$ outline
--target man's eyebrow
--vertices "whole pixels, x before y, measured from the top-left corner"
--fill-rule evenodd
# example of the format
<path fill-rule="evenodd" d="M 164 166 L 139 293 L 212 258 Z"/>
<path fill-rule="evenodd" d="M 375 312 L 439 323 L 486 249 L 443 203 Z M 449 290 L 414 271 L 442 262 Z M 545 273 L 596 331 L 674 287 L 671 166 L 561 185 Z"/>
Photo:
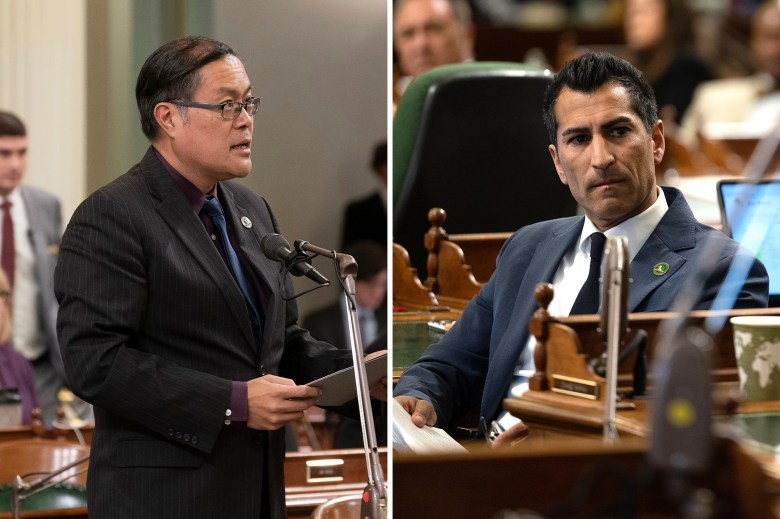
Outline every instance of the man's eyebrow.
<path fill-rule="evenodd" d="M 633 123 L 633 121 L 630 117 L 626 116 L 618 116 L 600 125 L 600 127 L 602 130 L 611 128 L 617 124 L 624 123 Z M 566 136 L 572 134 L 576 134 L 589 133 L 589 127 L 573 127 L 567 129 L 562 132 L 561 136 Z"/>
<path fill-rule="evenodd" d="M 240 96 L 241 94 L 237 89 L 229 87 L 220 87 L 217 92 L 222 95 L 235 96 Z M 252 89 L 250 84 L 245 91 L 243 95 L 249 95 Z"/>
<path fill-rule="evenodd" d="M 626 116 L 618 116 L 604 123 L 599 127 L 602 129 L 607 129 L 617 124 L 624 123 L 633 123 L 633 121 L 630 117 Z"/>
<path fill-rule="evenodd" d="M 589 129 L 586 127 L 573 127 L 567 129 L 562 132 L 561 136 L 566 136 L 572 134 L 577 134 L 588 133 Z"/>

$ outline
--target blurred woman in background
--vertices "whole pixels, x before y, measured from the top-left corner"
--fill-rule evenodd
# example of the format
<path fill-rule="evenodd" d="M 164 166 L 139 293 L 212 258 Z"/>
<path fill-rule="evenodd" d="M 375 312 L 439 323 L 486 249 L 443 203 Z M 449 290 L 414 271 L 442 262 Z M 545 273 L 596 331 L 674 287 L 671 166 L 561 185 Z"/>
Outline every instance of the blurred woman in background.
<path fill-rule="evenodd" d="M 694 25 L 695 16 L 685 0 L 627 0 L 624 21 L 624 33 L 627 46 L 633 55 L 632 61 L 643 73 L 654 89 L 659 109 L 659 114 L 666 123 L 678 123 L 691 101 L 695 88 L 702 82 L 712 79 L 712 74 L 709 68 L 697 54 L 695 46 L 696 41 Z"/>
<path fill-rule="evenodd" d="M 8 390 L 16 389 L 21 399 L 21 423 L 7 423 L 8 426 L 19 425 L 31 425 L 33 409 L 39 407 L 37 395 L 35 388 L 33 371 L 30 362 L 13 348 L 11 344 L 12 329 L 11 308 L 11 295 L 10 286 L 6 274 L 0 268 L 0 395 L 4 394 L 7 399 L 10 394 Z M 0 408 L 11 409 L 14 405 L 12 401 L 0 404 Z"/>

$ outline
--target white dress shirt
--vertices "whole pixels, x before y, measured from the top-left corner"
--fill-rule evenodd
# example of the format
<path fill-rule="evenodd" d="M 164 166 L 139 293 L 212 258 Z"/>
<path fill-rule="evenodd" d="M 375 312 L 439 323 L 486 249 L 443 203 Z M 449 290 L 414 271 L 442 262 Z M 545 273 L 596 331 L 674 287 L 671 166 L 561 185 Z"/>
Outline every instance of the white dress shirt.
<path fill-rule="evenodd" d="M 13 320 L 13 347 L 29 360 L 35 360 L 47 351 L 46 344 L 41 329 L 38 308 L 37 285 L 35 269 L 35 257 L 30 236 L 31 231 L 24 201 L 18 189 L 12 192 L 7 198 L 12 204 L 11 211 L 14 227 L 15 263 L 15 272 L 13 286 L 12 314 Z M 0 211 L 0 227 L 2 224 L 3 215 Z M 0 247 L 2 247 L 2 236 L 0 236 Z"/>
<path fill-rule="evenodd" d="M 553 280 L 554 295 L 548 309 L 551 316 L 556 317 L 568 316 L 580 290 L 587 279 L 590 265 L 590 234 L 601 231 L 586 217 L 580 237 L 573 247 L 563 257 Z M 668 210 L 668 204 L 662 189 L 656 188 L 658 194 L 656 202 L 643 212 L 605 231 L 606 237 L 625 236 L 628 240 L 629 263 L 633 260 Z M 508 397 L 521 396 L 528 388 L 528 379 L 534 372 L 533 352 L 537 343 L 533 335 L 529 335 L 527 346 L 521 356 L 508 392 Z M 520 420 L 503 410 L 498 421 L 505 430 Z"/>

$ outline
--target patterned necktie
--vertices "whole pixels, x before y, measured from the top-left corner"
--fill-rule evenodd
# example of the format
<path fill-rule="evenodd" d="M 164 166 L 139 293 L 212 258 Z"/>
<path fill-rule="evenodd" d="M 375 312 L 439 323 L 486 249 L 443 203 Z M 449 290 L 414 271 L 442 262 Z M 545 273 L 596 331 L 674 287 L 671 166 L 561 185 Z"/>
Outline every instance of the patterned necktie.
<path fill-rule="evenodd" d="M 590 265 L 588 277 L 581 289 L 570 312 L 570 315 L 579 314 L 594 314 L 598 311 L 600 304 L 600 285 L 599 281 L 601 270 L 601 263 L 606 236 L 602 233 L 596 232 L 590 235 L 591 244 L 590 255 Z"/>
<path fill-rule="evenodd" d="M 2 250 L 0 253 L 0 265 L 7 275 L 11 289 L 14 283 L 15 261 L 15 254 L 14 231 L 13 222 L 11 214 L 11 208 L 12 204 L 8 199 L 4 199 L 2 206 L 2 213 L 3 217 L 2 226 Z"/>
<path fill-rule="evenodd" d="M 237 255 L 230 242 L 227 232 L 226 222 L 221 204 L 216 198 L 210 197 L 203 206 L 203 211 L 211 218 L 220 235 L 224 251 L 232 274 L 244 296 L 250 310 L 250 314 L 254 323 L 260 324 L 260 308 L 255 297 L 254 292 L 251 288 L 248 278 L 241 265 Z"/>

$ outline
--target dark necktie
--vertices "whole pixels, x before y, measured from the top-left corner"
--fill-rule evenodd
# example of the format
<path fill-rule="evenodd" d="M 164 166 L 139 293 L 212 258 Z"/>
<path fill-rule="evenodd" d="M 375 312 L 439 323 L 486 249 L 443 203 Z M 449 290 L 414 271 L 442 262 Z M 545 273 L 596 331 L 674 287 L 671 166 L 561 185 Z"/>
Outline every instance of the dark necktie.
<path fill-rule="evenodd" d="M 260 324 L 260 308 L 255 297 L 254 292 L 251 288 L 249 280 L 240 263 L 237 255 L 230 242 L 227 232 L 226 222 L 221 204 L 216 198 L 210 197 L 203 206 L 203 211 L 209 216 L 219 232 L 225 254 L 232 274 L 244 296 L 250 310 L 252 321 L 257 324 Z"/>
<path fill-rule="evenodd" d="M 606 236 L 602 233 L 596 232 L 590 235 L 591 244 L 590 255 L 590 265 L 588 277 L 581 289 L 570 312 L 570 315 L 579 314 L 594 314 L 598 311 L 600 304 L 600 285 L 599 281 L 601 270 L 601 263 Z"/>
<path fill-rule="evenodd" d="M 0 265 L 7 275 L 10 287 L 13 288 L 15 265 L 15 254 L 14 231 L 13 222 L 11 214 L 11 203 L 8 199 L 4 199 L 2 206 L 3 219 L 2 224 L 2 250 L 0 253 Z"/>

